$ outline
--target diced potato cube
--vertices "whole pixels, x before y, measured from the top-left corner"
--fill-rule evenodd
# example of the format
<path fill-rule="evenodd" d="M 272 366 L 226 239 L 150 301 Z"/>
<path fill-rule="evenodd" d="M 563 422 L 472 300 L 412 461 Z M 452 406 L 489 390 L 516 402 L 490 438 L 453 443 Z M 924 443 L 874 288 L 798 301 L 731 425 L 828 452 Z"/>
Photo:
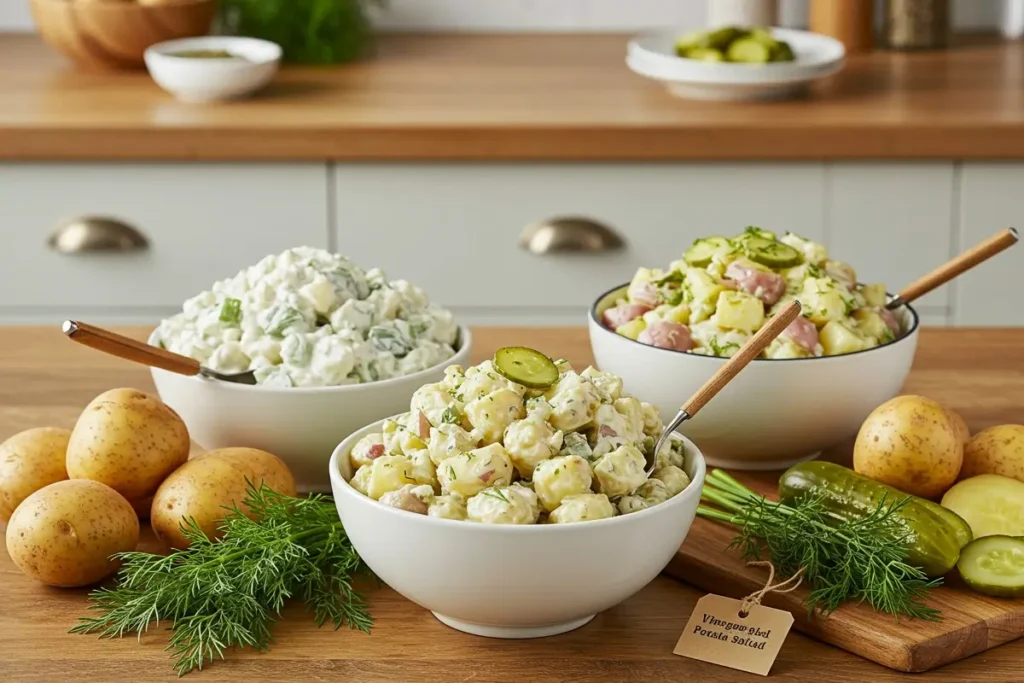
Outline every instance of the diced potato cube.
<path fill-rule="evenodd" d="M 733 291 L 724 291 L 719 294 L 713 321 L 718 326 L 722 328 L 751 332 L 760 328 L 764 321 L 764 307 L 761 300 L 745 292 Z"/>
<path fill-rule="evenodd" d="M 631 339 L 636 340 L 641 332 L 647 327 L 647 323 L 641 318 L 637 318 L 629 322 L 616 328 L 616 332 Z"/>
<path fill-rule="evenodd" d="M 418 483 L 412 477 L 412 463 L 407 457 L 386 455 L 375 459 L 370 467 L 371 471 L 366 486 L 366 495 L 375 500 L 379 499 L 382 495 L 391 491 L 396 491 L 406 485 Z"/>
<path fill-rule="evenodd" d="M 776 359 L 783 359 L 802 358 L 812 356 L 811 352 L 804 347 L 787 339 L 775 339 L 770 344 L 765 351 L 765 357 Z"/>
<path fill-rule="evenodd" d="M 885 305 L 887 301 L 887 296 L 884 284 L 872 284 L 863 286 L 860 291 L 864 298 L 866 305 L 874 307 L 881 307 Z"/>
<path fill-rule="evenodd" d="M 674 322 L 685 325 L 689 325 L 691 309 L 685 304 L 678 304 L 680 305 L 669 307 L 663 314 L 661 319 Z"/>
<path fill-rule="evenodd" d="M 847 324 L 833 319 L 821 329 L 819 336 L 825 355 L 830 356 L 851 353 L 868 349 L 878 345 L 875 340 L 864 337 Z"/>
<path fill-rule="evenodd" d="M 820 326 L 830 321 L 844 320 L 853 309 L 853 300 L 847 291 L 830 278 L 811 278 L 805 279 L 802 289 L 796 298 L 801 302 L 805 314 L 811 321 Z"/>
<path fill-rule="evenodd" d="M 884 343 L 892 340 L 894 336 L 892 331 L 881 317 L 876 311 L 864 308 L 853 311 L 853 317 L 856 321 L 856 325 L 858 329 L 864 336 L 872 338 Z"/>
<path fill-rule="evenodd" d="M 689 293 L 690 315 L 690 323 L 696 323 L 707 319 L 715 312 L 715 303 L 719 295 L 725 288 L 711 275 L 703 270 L 695 268 L 688 268 L 685 273 L 684 284 Z"/>

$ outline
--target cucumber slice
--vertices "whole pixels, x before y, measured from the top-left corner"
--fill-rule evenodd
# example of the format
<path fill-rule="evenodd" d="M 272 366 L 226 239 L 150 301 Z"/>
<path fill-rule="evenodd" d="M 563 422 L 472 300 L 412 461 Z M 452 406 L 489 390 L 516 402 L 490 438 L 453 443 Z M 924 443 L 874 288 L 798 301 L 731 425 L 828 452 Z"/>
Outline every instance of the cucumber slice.
<path fill-rule="evenodd" d="M 504 347 L 496 351 L 493 361 L 496 370 L 507 379 L 532 389 L 545 389 L 559 380 L 559 370 L 550 358 L 536 350 L 524 347 Z"/>
<path fill-rule="evenodd" d="M 770 61 L 771 53 L 771 47 L 768 46 L 754 38 L 747 37 L 738 39 L 731 43 L 728 48 L 726 54 L 726 58 L 731 62 L 754 64 L 763 64 Z"/>
<path fill-rule="evenodd" d="M 703 268 L 710 264 L 714 254 L 720 251 L 731 248 L 731 244 L 727 238 L 717 236 L 713 236 L 696 240 L 683 256 L 685 262 L 691 266 Z"/>
<path fill-rule="evenodd" d="M 978 592 L 988 595 L 1000 597 L 1024 597 L 1024 537 L 994 535 L 974 540 L 962 549 L 957 565 L 960 574 L 969 587 Z"/>
<path fill-rule="evenodd" d="M 758 236 L 751 236 L 744 241 L 744 249 L 751 260 L 774 269 L 787 268 L 800 265 L 804 258 L 796 249 L 779 241 Z"/>
<path fill-rule="evenodd" d="M 976 539 L 993 535 L 1024 536 L 1024 483 L 1015 479 L 992 474 L 984 474 L 965 479 L 956 484 L 945 493 L 941 502 L 942 506 L 956 513 L 968 523 Z"/>
<path fill-rule="evenodd" d="M 771 62 L 780 62 L 795 61 L 796 58 L 794 53 L 790 44 L 784 41 L 777 41 L 776 45 L 772 48 L 771 55 Z"/>

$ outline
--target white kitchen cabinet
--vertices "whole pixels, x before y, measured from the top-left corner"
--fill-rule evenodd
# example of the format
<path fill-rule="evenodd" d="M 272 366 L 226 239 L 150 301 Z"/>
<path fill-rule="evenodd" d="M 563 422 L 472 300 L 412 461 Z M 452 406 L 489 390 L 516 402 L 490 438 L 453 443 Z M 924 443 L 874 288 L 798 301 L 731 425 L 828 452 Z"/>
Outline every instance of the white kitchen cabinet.
<path fill-rule="evenodd" d="M 896 292 L 950 258 L 953 252 L 953 206 L 955 171 L 953 162 L 929 163 L 848 163 L 831 166 L 827 174 L 828 212 L 828 246 L 833 256 L 854 266 L 861 282 L 884 282 L 890 291 Z M 945 286 L 926 295 L 913 305 L 930 318 L 944 316 L 951 303 L 950 287 Z"/>
<path fill-rule="evenodd" d="M 963 165 L 960 189 L 957 240 L 959 250 L 965 249 L 991 236 L 1000 230 L 1010 226 L 1024 231 L 1024 163 L 968 163 Z M 953 285 L 955 324 L 966 326 L 1024 326 L 1024 306 L 1018 301 L 1024 288 L 1024 247 L 1019 245 L 961 276 Z"/>
<path fill-rule="evenodd" d="M 733 234 L 752 224 L 779 231 L 791 230 L 819 240 L 824 238 L 823 165 L 814 163 L 733 164 L 705 163 L 697 164 L 338 164 L 335 169 L 337 247 L 359 263 L 380 266 L 391 276 L 407 279 L 424 287 L 436 302 L 452 308 L 471 323 L 524 324 L 582 324 L 587 306 L 603 291 L 629 280 L 638 266 L 663 266 L 678 257 L 698 237 L 714 234 Z M 531 222 L 563 215 L 584 215 L 613 227 L 628 243 L 621 252 L 535 255 L 516 246 L 521 229 Z"/>
<path fill-rule="evenodd" d="M 4 248 L 0 250 L 0 268 L 5 286 L 0 289 L 0 315 L 4 322 L 53 322 L 73 315 L 102 322 L 124 320 L 153 321 L 181 307 L 182 301 L 265 256 L 295 245 L 329 247 L 327 167 L 323 164 L 38 164 L 0 164 L 0 208 L 2 212 Z M 149 248 L 117 252 L 59 254 L 47 245 L 48 235 L 63 220 L 85 215 L 114 216 L 146 236 Z"/>

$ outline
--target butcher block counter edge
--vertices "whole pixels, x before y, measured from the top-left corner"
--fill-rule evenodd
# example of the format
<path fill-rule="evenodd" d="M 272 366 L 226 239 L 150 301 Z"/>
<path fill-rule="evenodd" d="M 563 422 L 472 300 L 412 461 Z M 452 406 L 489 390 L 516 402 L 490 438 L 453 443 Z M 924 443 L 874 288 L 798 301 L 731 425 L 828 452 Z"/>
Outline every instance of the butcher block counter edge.
<path fill-rule="evenodd" d="M 254 99 L 208 106 L 178 103 L 156 87 L 144 72 L 91 73 L 78 71 L 33 35 L 0 34 L 0 160 L 495 160 L 589 160 L 1024 159 L 1024 44 L 966 37 L 954 50 L 916 53 L 879 52 L 849 58 L 844 72 L 817 83 L 807 97 L 796 101 L 752 104 L 690 102 L 670 97 L 660 85 L 632 74 L 623 63 L 628 35 L 591 34 L 395 35 L 382 37 L 376 56 L 361 63 L 336 67 L 286 67 L 269 89 Z"/>

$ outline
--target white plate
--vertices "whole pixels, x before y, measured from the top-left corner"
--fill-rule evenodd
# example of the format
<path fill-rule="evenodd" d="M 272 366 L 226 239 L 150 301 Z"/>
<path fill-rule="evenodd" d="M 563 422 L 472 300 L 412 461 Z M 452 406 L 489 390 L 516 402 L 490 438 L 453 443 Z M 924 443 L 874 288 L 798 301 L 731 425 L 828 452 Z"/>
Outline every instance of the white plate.
<path fill-rule="evenodd" d="M 770 30 L 773 36 L 790 44 L 796 56 L 795 61 L 763 64 L 715 63 L 681 58 L 675 54 L 675 40 L 686 31 L 660 31 L 639 35 L 628 43 L 626 62 L 630 69 L 640 75 L 663 83 L 670 93 L 682 97 L 707 100 L 749 100 L 780 99 L 798 94 L 813 81 L 838 72 L 843 67 L 845 50 L 840 42 L 823 35 L 803 31 L 774 28 Z"/>

